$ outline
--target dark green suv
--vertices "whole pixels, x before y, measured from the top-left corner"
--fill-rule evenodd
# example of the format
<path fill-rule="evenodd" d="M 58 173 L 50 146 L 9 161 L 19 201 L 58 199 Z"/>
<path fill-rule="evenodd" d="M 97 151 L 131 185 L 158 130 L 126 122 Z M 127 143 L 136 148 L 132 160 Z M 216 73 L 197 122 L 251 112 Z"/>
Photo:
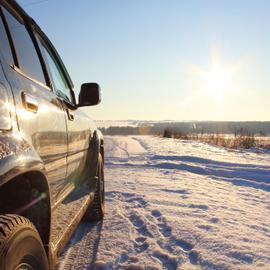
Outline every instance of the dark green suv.
<path fill-rule="evenodd" d="M 92 221 L 102 220 L 104 213 L 104 182 L 103 163 L 104 157 L 103 136 L 92 121 L 79 107 L 92 106 L 100 103 L 100 90 L 97 83 L 86 83 L 82 85 L 78 100 L 76 103 L 72 82 L 63 63 L 55 49 L 47 37 L 39 27 L 14 0 L 0 1 L 0 143 L 0 270 L 7 270 L 52 269 L 57 256 L 70 237 L 81 219 Z"/>

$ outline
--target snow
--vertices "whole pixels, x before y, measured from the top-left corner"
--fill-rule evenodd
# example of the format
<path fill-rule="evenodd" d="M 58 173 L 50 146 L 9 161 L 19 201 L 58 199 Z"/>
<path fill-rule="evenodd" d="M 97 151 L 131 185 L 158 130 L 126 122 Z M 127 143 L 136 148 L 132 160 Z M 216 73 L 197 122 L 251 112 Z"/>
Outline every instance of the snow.
<path fill-rule="evenodd" d="M 198 142 L 185 141 L 147 136 L 113 137 L 107 136 L 105 144 L 106 162 L 105 166 L 106 188 L 106 215 L 104 221 L 93 224 L 81 223 L 59 260 L 58 269 L 189 269 L 270 269 L 270 227 L 270 156 L 268 152 L 228 150 Z"/>
<path fill-rule="evenodd" d="M 133 120 L 117 120 L 119 121 L 113 120 L 95 120 L 95 122 L 99 128 L 119 127 L 127 127 L 125 126 L 133 127 L 137 127 L 139 123 L 139 121 Z"/>

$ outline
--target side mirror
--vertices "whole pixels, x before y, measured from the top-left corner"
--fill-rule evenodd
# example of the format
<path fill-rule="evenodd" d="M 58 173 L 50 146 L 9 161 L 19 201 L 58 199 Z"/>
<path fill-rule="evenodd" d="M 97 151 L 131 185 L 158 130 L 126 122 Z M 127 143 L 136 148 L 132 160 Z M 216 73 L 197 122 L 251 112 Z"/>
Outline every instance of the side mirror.
<path fill-rule="evenodd" d="M 101 101 L 101 93 L 99 85 L 96 83 L 84 83 L 83 85 L 82 83 L 81 90 L 79 96 L 79 100 L 78 107 L 89 106 L 93 106 L 99 104 Z"/>

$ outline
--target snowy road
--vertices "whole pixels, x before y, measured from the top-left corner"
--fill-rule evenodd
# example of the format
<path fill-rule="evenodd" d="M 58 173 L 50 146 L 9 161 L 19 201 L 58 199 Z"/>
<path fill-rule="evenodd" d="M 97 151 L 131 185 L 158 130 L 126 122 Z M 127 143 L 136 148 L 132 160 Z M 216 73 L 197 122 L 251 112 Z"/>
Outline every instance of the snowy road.
<path fill-rule="evenodd" d="M 106 216 L 103 222 L 93 224 L 81 223 L 62 256 L 59 260 L 58 269 L 205 269 L 270 269 L 270 154 L 247 151 L 227 150 L 201 143 L 151 137 L 122 137 L 106 137 Z"/>

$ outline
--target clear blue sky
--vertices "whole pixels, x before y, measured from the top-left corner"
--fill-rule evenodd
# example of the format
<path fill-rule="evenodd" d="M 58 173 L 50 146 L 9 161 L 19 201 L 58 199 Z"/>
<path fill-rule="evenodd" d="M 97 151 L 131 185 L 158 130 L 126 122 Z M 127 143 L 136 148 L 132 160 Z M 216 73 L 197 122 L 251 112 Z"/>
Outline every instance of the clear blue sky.
<path fill-rule="evenodd" d="M 101 85 L 103 92 L 103 101 L 101 105 L 87 110 L 94 119 L 144 119 L 161 120 L 165 119 L 182 120 L 269 120 L 270 82 L 270 34 L 269 30 L 270 20 L 270 1 L 212 0 L 137 0 L 131 1 L 121 0 L 51 0 L 34 5 L 39 0 L 22 0 L 18 1 L 39 24 L 52 41 L 60 54 L 74 82 L 77 94 L 82 82 L 95 81 Z"/>

